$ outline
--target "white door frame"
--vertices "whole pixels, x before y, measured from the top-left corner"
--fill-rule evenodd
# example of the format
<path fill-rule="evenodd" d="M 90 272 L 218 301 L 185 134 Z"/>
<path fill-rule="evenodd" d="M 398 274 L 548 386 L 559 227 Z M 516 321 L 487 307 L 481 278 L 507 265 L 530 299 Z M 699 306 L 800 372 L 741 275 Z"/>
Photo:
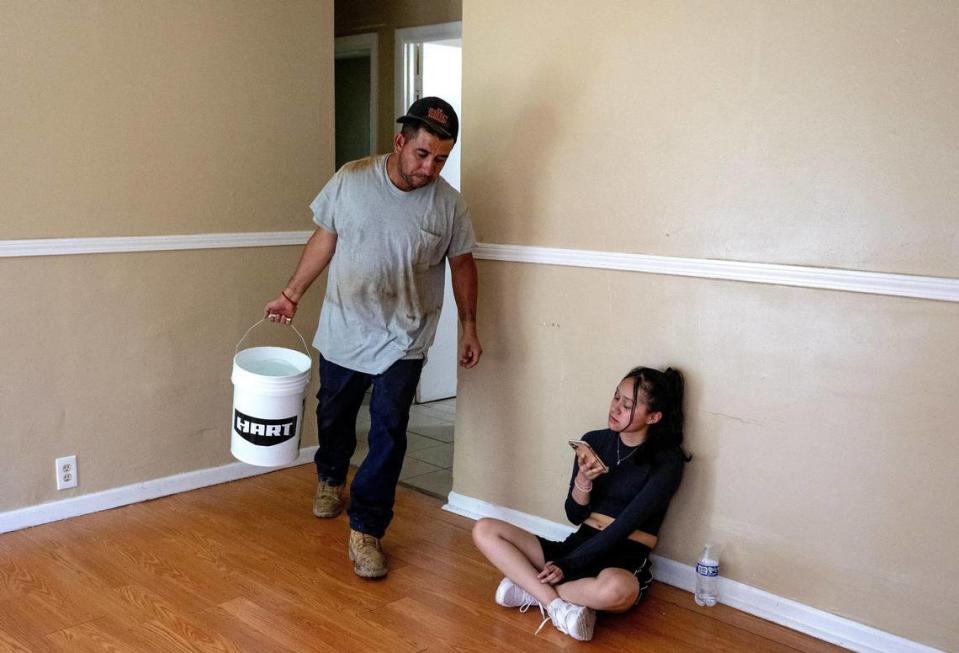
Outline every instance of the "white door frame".
<path fill-rule="evenodd" d="M 372 32 L 354 35 L 335 38 L 334 46 L 335 54 L 335 59 L 343 59 L 370 56 L 370 155 L 378 153 L 377 133 L 378 115 L 378 35 Z"/>
<path fill-rule="evenodd" d="M 394 96 L 395 116 L 404 116 L 410 104 L 415 100 L 412 89 L 419 87 L 418 81 L 410 72 L 410 67 L 407 63 L 409 50 L 412 45 L 418 42 L 457 39 L 461 38 L 462 30 L 462 21 L 450 22 L 424 26 L 395 29 L 394 45 Z"/>
<path fill-rule="evenodd" d="M 462 21 L 416 27 L 395 29 L 394 60 L 394 103 L 396 116 L 404 116 L 410 104 L 422 94 L 421 59 L 410 60 L 418 55 L 415 45 L 420 43 L 461 39 Z M 450 271 L 447 266 L 444 293 L 444 303 L 437 330 L 437 340 L 434 345 L 440 344 L 443 353 L 447 353 L 450 337 L 452 342 L 451 359 L 447 361 L 452 367 L 452 396 L 456 391 L 456 360 L 458 333 L 455 302 L 452 291 Z M 427 361 L 416 392 L 416 403 L 447 397 L 449 368 L 437 367 L 439 359 Z M 431 348 L 431 353 L 435 356 L 438 352 Z"/>

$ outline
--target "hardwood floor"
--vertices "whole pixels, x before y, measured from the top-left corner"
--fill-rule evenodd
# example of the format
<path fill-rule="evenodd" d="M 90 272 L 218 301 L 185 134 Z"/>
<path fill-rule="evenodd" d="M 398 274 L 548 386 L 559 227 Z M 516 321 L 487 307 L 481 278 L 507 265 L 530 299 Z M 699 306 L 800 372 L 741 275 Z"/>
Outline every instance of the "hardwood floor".
<path fill-rule="evenodd" d="M 354 576 L 344 548 L 349 527 L 345 515 L 333 520 L 317 520 L 310 512 L 315 480 L 312 464 L 12 533 L 0 535 L 0 651 L 21 653 L 106 651 L 147 653 L 173 651 L 274 653 L 312 651 L 348 652 L 543 651 L 823 651 L 840 649 L 724 606 L 697 608 L 687 593 L 656 583 L 648 599 L 628 615 L 600 615 L 594 641 L 579 644 L 548 625 L 534 637 L 540 614 L 498 607 L 491 598 L 501 576 L 476 552 L 470 537 L 471 521 L 441 510 L 442 501 L 400 487 L 394 521 L 385 542 L 392 569 L 385 581 L 367 581 Z"/>

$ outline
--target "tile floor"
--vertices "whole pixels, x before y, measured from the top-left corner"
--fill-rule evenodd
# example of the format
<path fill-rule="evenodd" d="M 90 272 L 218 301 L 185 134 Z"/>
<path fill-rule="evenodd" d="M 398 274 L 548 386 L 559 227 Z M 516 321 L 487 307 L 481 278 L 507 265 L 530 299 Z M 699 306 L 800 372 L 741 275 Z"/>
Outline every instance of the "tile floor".
<path fill-rule="evenodd" d="M 409 425 L 407 429 L 408 446 L 399 483 L 446 500 L 452 486 L 453 438 L 456 400 L 452 398 L 423 404 L 414 404 L 411 409 Z M 357 421 L 357 449 L 350 463 L 358 466 L 368 452 L 367 439 L 370 422 L 368 406 L 364 404 Z"/>

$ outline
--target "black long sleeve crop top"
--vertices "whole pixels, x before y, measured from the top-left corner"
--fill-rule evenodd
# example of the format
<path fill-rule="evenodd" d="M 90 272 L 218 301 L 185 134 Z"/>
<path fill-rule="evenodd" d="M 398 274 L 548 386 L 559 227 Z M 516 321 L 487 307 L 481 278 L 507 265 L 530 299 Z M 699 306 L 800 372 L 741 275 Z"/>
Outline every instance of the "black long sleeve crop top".
<path fill-rule="evenodd" d="M 609 429 L 586 433 L 582 439 L 589 443 L 611 471 L 594 479 L 589 505 L 579 505 L 572 497 L 573 483 L 579 470 L 575 460 L 565 505 L 567 517 L 574 524 L 581 524 L 593 511 L 616 519 L 611 525 L 581 545 L 562 559 L 554 561 L 567 575 L 601 558 L 637 529 L 657 536 L 672 497 L 678 488 L 682 477 L 685 458 L 679 447 L 639 461 L 628 458 L 617 464 L 617 442 L 619 434 Z M 626 455 L 627 450 L 620 444 L 621 454 Z"/>

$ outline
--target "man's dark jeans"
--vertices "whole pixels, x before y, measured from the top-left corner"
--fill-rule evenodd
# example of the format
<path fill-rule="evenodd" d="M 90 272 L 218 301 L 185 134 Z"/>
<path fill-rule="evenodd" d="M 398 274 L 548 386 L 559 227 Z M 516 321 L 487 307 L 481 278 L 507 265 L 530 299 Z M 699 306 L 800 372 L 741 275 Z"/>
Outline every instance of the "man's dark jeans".
<path fill-rule="evenodd" d="M 373 375 L 355 371 L 330 362 L 321 356 L 317 413 L 319 445 L 315 458 L 319 479 L 337 485 L 345 483 L 351 457 L 356 450 L 356 419 L 367 389 L 372 385 L 370 406 L 371 426 L 369 433 L 369 452 L 356 473 L 351 485 L 349 515 L 351 528 L 378 538 L 383 536 L 392 518 L 395 493 L 407 445 L 406 432 L 410 409 L 423 365 L 423 359 L 399 360 L 381 374 Z"/>

